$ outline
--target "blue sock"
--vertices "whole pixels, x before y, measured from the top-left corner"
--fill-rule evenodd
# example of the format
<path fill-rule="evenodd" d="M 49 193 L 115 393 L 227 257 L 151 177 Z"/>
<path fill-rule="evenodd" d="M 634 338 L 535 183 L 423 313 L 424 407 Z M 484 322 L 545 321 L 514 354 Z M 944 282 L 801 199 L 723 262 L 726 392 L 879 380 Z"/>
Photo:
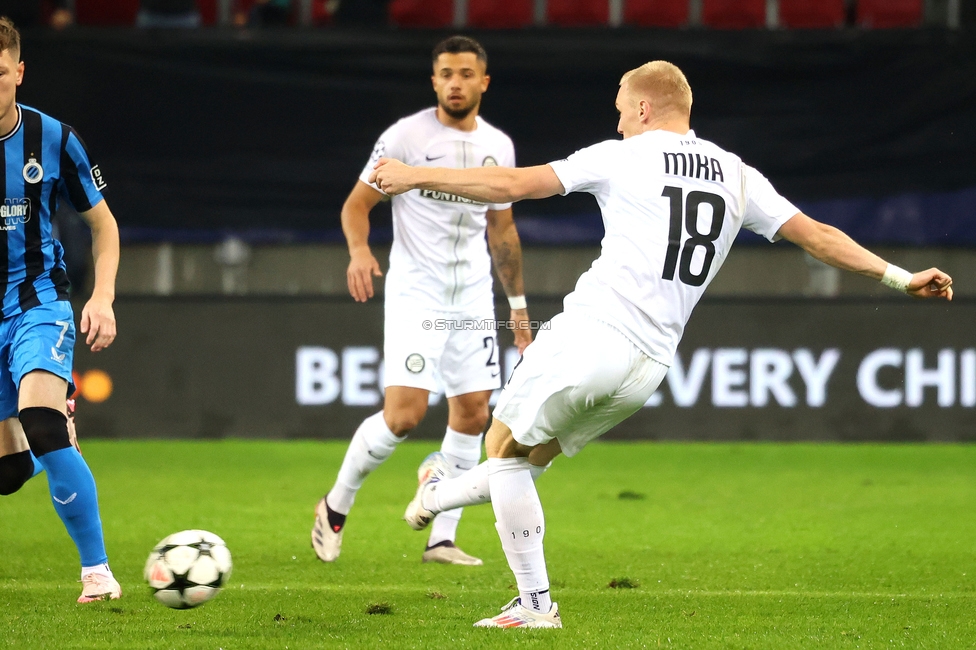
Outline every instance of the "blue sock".
<path fill-rule="evenodd" d="M 34 452 L 30 452 L 31 460 L 33 461 L 34 467 L 32 478 L 36 476 L 40 473 L 44 471 L 44 467 L 33 453 Z"/>
<path fill-rule="evenodd" d="M 48 473 L 49 488 L 54 507 L 79 551 L 82 567 L 108 563 L 98 507 L 96 486 L 91 472 L 80 453 L 72 447 L 68 447 L 42 455 L 38 461 Z"/>

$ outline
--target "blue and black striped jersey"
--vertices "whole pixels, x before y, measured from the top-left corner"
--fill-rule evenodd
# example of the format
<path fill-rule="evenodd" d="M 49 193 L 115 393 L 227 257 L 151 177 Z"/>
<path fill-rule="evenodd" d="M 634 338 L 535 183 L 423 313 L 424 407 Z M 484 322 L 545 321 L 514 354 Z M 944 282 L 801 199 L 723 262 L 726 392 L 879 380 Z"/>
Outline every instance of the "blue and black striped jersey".
<path fill-rule="evenodd" d="M 2 318 L 7 318 L 42 304 L 67 299 L 69 286 L 63 260 L 63 247 L 53 236 L 51 219 L 61 198 L 66 198 L 78 212 L 88 211 L 102 200 L 101 191 L 105 186 L 98 168 L 91 165 L 83 142 L 72 128 L 34 109 L 18 104 L 18 125 L 0 140 L 0 153 L 5 174 L 0 179 L 3 185 L 4 203 L 0 208 L 4 231 L 0 237 L 0 260 L 7 259 L 5 272 L 0 268 L 0 294 L 2 298 Z"/>

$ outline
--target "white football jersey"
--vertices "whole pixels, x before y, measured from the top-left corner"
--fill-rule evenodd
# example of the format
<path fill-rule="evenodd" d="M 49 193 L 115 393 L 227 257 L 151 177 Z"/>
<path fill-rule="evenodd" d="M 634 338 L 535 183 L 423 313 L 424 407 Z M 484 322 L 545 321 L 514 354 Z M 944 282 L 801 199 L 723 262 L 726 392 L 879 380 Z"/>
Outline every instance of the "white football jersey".
<path fill-rule="evenodd" d="M 735 155 L 697 137 L 692 130 L 683 135 L 658 129 L 622 140 L 605 141 L 578 151 L 567 159 L 550 163 L 566 192 L 587 192 L 595 195 L 602 212 L 605 229 L 601 254 L 565 299 L 566 311 L 581 309 L 621 330 L 652 359 L 670 365 L 686 324 L 697 302 L 723 263 L 741 226 L 774 241 L 780 226 L 800 211 L 776 192 L 766 178 Z"/>
<path fill-rule="evenodd" d="M 485 235 L 487 211 L 509 208 L 511 204 L 483 204 L 445 192 L 414 190 L 392 197 L 394 238 L 385 288 L 386 300 L 421 300 L 424 307 L 448 311 L 459 311 L 478 306 L 493 306 L 491 264 Z M 400 120 L 383 133 L 360 177 L 365 183 L 380 157 L 394 158 L 412 166 L 463 168 L 497 165 L 510 167 L 515 165 L 514 146 L 508 136 L 478 116 L 475 131 L 465 132 L 445 126 L 436 118 L 436 108 L 429 108 Z"/>

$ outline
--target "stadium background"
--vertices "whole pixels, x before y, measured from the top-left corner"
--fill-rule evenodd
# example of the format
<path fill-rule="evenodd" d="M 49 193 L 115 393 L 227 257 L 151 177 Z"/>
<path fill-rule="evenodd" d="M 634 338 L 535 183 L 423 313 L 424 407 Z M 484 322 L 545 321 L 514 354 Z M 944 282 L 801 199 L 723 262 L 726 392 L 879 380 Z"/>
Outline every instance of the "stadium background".
<path fill-rule="evenodd" d="M 731 440 L 969 440 L 976 395 L 973 278 L 976 267 L 976 52 L 972 2 L 804 3 L 826 9 L 818 29 L 789 28 L 791 1 L 692 0 L 680 27 L 623 24 L 640 2 L 613 2 L 586 27 L 543 26 L 546 3 L 458 3 L 484 26 L 509 21 L 509 29 L 425 29 L 385 24 L 348 24 L 312 2 L 293 5 L 289 25 L 275 30 L 208 25 L 198 30 L 138 30 L 128 26 L 137 8 L 133 3 L 76 0 L 77 25 L 62 31 L 26 30 L 23 52 L 28 72 L 19 99 L 76 126 L 103 170 L 124 240 L 117 309 L 121 337 L 110 350 L 95 356 L 78 347 L 79 425 L 85 437 L 347 437 L 362 418 L 378 408 L 382 304 L 354 305 L 346 294 L 339 208 L 382 128 L 401 116 L 430 105 L 429 50 L 443 35 L 464 30 L 485 42 L 493 81 L 481 113 L 513 136 L 521 165 L 543 163 L 615 134 L 613 96 L 621 73 L 649 59 L 667 58 L 685 69 L 696 95 L 692 128 L 763 170 L 780 190 L 813 216 L 840 227 L 894 262 L 912 269 L 938 265 L 956 278 L 957 298 L 951 305 L 916 304 L 864 279 L 833 273 L 786 244 L 772 246 L 744 234 L 693 320 L 662 395 L 610 437 Z M 532 317 L 549 317 L 597 253 L 602 229 L 595 202 L 580 195 L 518 205 L 515 212 L 525 249 L 525 277 Z M 416 15 L 453 23 L 453 3 L 393 2 L 390 20 Z M 444 401 L 438 399 L 415 437 L 438 437 L 443 430 Z M 389 215 L 379 209 L 371 237 L 382 260 L 390 240 Z M 230 19 L 234 5 L 202 5 L 205 22 Z M 84 236 L 64 216 L 65 239 L 84 248 Z M 510 370 L 512 354 L 503 338 L 498 362 Z M 549 8 L 595 4 L 551 2 Z"/>

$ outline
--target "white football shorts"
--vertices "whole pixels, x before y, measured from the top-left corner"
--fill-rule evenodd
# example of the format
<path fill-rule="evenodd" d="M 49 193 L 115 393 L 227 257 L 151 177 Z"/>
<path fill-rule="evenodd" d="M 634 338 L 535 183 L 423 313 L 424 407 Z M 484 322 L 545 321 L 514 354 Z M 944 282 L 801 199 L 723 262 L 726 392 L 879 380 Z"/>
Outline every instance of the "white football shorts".
<path fill-rule="evenodd" d="M 413 387 L 435 392 L 442 388 L 448 398 L 473 392 L 498 389 L 501 383 L 497 335 L 494 325 L 494 307 L 466 312 L 447 312 L 428 309 L 409 302 L 386 302 L 384 322 L 384 385 Z"/>
<path fill-rule="evenodd" d="M 640 409 L 664 379 L 668 367 L 650 358 L 617 329 L 585 314 L 572 312 L 558 314 L 552 319 L 550 329 L 539 331 L 536 339 L 526 350 L 497 401 L 492 415 L 512 429 L 514 440 L 529 446 L 544 444 L 556 437 L 565 456 L 573 456 L 587 444 Z"/>

